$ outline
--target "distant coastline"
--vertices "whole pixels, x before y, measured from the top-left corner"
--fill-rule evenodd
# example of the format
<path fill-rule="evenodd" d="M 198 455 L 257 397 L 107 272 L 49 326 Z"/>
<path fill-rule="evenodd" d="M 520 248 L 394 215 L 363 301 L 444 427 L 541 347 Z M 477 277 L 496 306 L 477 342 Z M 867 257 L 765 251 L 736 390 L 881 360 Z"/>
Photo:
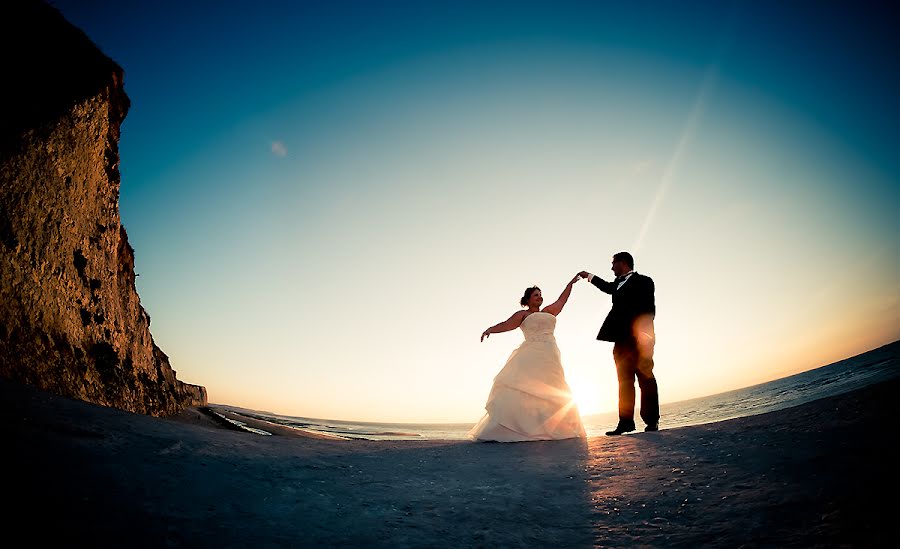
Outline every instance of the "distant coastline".
<path fill-rule="evenodd" d="M 864 353 L 804 372 L 740 389 L 661 405 L 661 425 L 663 429 L 699 425 L 784 409 L 822 398 L 839 394 L 900 376 L 900 339 Z M 209 408 L 226 415 L 233 415 L 232 419 L 251 424 L 253 429 L 265 431 L 274 428 L 287 427 L 308 435 L 334 439 L 399 440 L 464 440 L 468 431 L 475 423 L 408 423 L 351 421 L 289 416 L 219 404 L 211 404 Z M 589 436 L 598 436 L 617 420 L 615 412 L 582 416 Z"/>

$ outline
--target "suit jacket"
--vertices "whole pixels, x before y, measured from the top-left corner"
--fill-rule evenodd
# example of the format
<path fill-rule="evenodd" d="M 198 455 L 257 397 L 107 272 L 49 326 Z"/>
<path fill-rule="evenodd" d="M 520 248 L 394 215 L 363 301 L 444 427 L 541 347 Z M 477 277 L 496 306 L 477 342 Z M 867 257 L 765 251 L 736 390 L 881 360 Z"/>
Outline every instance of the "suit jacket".
<path fill-rule="evenodd" d="M 634 342 L 637 330 L 653 332 L 653 320 L 655 316 L 655 286 L 653 281 L 650 277 L 634 272 L 618 291 L 617 284 L 603 280 L 596 276 L 591 277 L 591 283 L 602 291 L 612 295 L 613 306 L 606 318 L 597 336 L 598 340 L 617 342 Z"/>

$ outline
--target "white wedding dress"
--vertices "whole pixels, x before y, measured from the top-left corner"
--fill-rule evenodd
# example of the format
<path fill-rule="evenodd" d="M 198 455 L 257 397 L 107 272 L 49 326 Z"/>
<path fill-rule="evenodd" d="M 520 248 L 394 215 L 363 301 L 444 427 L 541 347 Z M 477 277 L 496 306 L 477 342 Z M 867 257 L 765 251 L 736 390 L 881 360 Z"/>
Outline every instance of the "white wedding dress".
<path fill-rule="evenodd" d="M 471 440 L 508 442 L 566 439 L 586 436 L 581 419 L 564 375 L 560 353 L 554 335 L 556 316 L 545 312 L 536 312 L 527 316 L 520 325 L 525 337 L 524 342 L 512 352 L 504 367 L 496 376 L 485 407 L 487 414 L 467 433 Z"/>

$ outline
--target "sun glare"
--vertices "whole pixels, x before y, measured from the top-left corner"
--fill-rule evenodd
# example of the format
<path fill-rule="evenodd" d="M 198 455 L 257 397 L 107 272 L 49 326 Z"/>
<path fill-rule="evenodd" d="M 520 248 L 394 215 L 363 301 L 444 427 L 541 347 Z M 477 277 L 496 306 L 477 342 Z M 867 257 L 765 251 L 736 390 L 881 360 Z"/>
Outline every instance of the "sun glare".
<path fill-rule="evenodd" d="M 598 392 L 593 388 L 586 385 L 571 384 L 570 387 L 572 391 L 574 401 L 578 408 L 580 415 L 597 414 L 600 410 L 600 402 Z"/>

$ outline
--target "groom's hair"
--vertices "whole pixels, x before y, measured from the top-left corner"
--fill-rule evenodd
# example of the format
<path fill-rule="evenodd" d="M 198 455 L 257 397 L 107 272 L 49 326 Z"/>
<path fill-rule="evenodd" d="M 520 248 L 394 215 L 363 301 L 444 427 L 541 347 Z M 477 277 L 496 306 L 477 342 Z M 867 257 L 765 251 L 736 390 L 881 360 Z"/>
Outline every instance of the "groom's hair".
<path fill-rule="evenodd" d="M 630 269 L 634 269 L 634 261 L 633 257 L 630 253 L 626 252 L 619 252 L 614 255 L 612 259 L 624 262 Z"/>

